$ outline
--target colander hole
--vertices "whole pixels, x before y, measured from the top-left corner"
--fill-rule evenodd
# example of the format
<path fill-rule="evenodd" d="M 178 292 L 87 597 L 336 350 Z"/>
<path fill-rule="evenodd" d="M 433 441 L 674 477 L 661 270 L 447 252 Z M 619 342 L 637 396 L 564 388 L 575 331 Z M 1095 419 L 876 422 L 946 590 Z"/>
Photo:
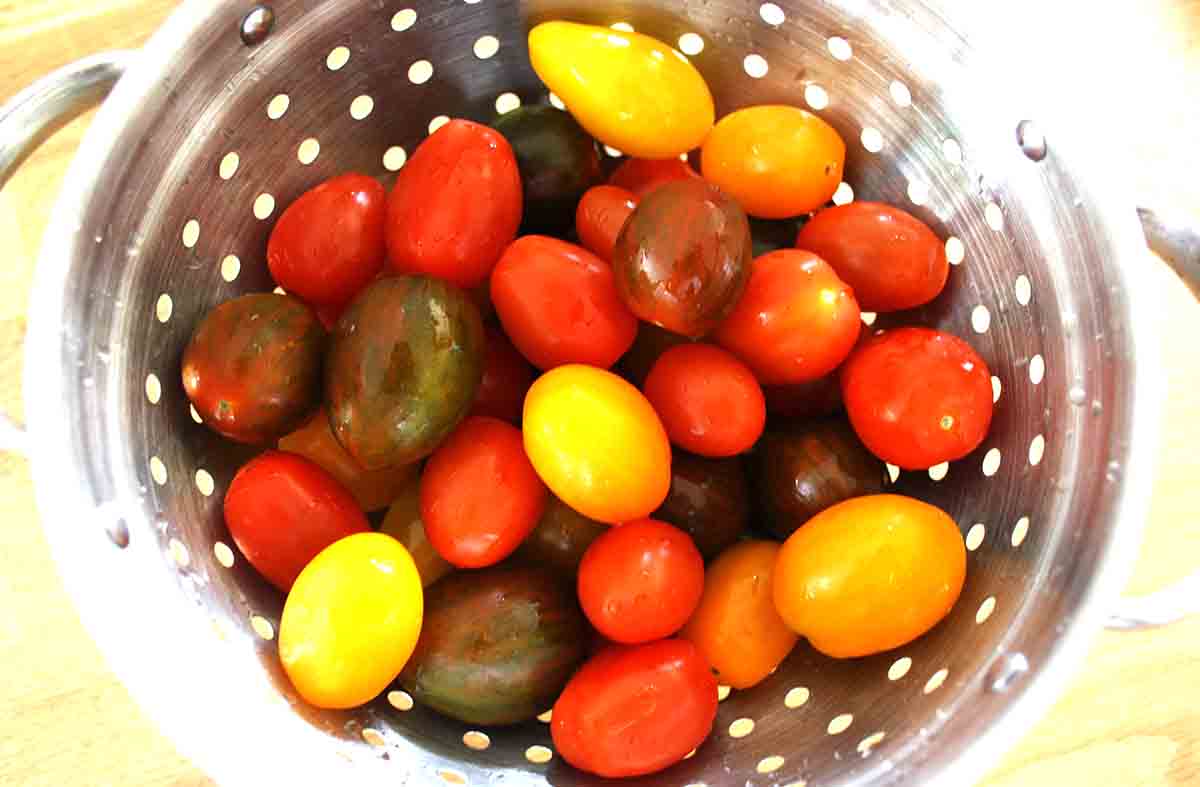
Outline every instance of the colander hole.
<path fill-rule="evenodd" d="M 233 178 L 239 168 L 240 162 L 240 155 L 236 152 L 228 152 L 222 159 L 218 168 L 218 175 L 223 180 L 229 180 Z"/>
<path fill-rule="evenodd" d="M 782 787 L 807 787 L 807 782 L 803 780 L 791 782 Z"/>
<path fill-rule="evenodd" d="M 299 146 L 297 152 L 297 159 L 303 165 L 307 166 L 312 164 L 318 157 L 320 153 L 320 144 L 318 140 L 314 138 L 306 138 Z"/>
<path fill-rule="evenodd" d="M 857 746 L 857 750 L 862 757 L 868 756 L 874 748 L 880 744 L 885 739 L 885 732 L 876 732 L 862 739 Z"/>
<path fill-rule="evenodd" d="M 449 117 L 445 115 L 438 115 L 431 120 L 428 127 L 429 134 L 432 135 L 439 129 L 450 121 Z"/>
<path fill-rule="evenodd" d="M 221 274 L 223 279 L 227 282 L 232 282 L 236 280 L 240 273 L 241 264 L 239 258 L 235 255 L 230 254 L 223 259 L 221 265 Z"/>
<path fill-rule="evenodd" d="M 817 111 L 825 109 L 829 104 L 829 97 L 828 93 L 822 86 L 815 84 L 810 84 L 806 86 L 804 94 L 805 100 L 810 108 Z"/>
<path fill-rule="evenodd" d="M 635 32 L 635 28 L 630 23 L 623 21 L 615 22 L 610 26 L 613 30 L 630 33 Z"/>
<path fill-rule="evenodd" d="M 995 231 L 999 232 L 1003 230 L 1004 226 L 1004 219 L 1002 210 L 996 202 L 989 202 L 985 207 L 985 220 L 989 227 Z"/>
<path fill-rule="evenodd" d="M 407 160 L 407 154 L 405 148 L 398 146 L 394 146 L 385 151 L 383 158 L 383 165 L 387 171 L 394 172 L 400 170 L 405 164 Z"/>
<path fill-rule="evenodd" d="M 478 751 L 483 751 L 489 748 L 491 744 L 490 736 L 480 731 L 473 730 L 465 733 L 462 738 L 464 745 L 473 750 Z"/>
<path fill-rule="evenodd" d="M 350 59 L 351 53 L 348 47 L 344 46 L 338 46 L 331 50 L 327 56 L 326 61 L 327 68 L 331 71 L 337 71 L 344 67 Z"/>
<path fill-rule="evenodd" d="M 414 84 L 419 85 L 424 84 L 431 79 L 434 71 L 433 65 L 427 60 L 420 60 L 413 63 L 410 67 L 408 73 L 409 80 Z"/>
<path fill-rule="evenodd" d="M 624 153 L 618 149 L 609 145 L 605 145 L 604 149 L 607 155 L 613 158 L 618 158 L 623 157 Z"/>
<path fill-rule="evenodd" d="M 979 334 L 984 334 L 989 330 L 991 317 L 990 312 L 987 307 L 981 304 L 976 306 L 972 311 L 971 318 L 972 327 L 975 332 Z"/>
<path fill-rule="evenodd" d="M 988 596 L 981 604 L 977 611 L 975 618 L 977 624 L 982 624 L 988 620 L 994 611 L 997 603 L 995 596 Z"/>
<path fill-rule="evenodd" d="M 993 403 L 998 402 L 1002 392 L 1002 385 L 1001 381 L 998 377 L 993 375 L 991 379 L 993 395 Z"/>
<path fill-rule="evenodd" d="M 273 97 L 268 104 L 267 113 L 270 120 L 278 120 L 284 116 L 290 107 L 290 96 L 282 93 Z"/>
<path fill-rule="evenodd" d="M 889 479 L 892 483 L 896 483 L 900 475 L 900 471 L 899 467 L 890 463 L 885 464 Z"/>
<path fill-rule="evenodd" d="M 155 483 L 161 486 L 166 485 L 168 478 L 168 474 L 165 465 L 160 458 L 156 456 L 152 456 L 149 461 L 149 465 L 151 476 Z"/>
<path fill-rule="evenodd" d="M 155 313 L 157 318 L 160 323 L 167 323 L 171 318 L 173 311 L 173 300 L 169 294 L 163 292 L 156 301 Z"/>
<path fill-rule="evenodd" d="M 457 785 L 466 785 L 468 782 L 466 776 L 456 771 L 449 769 L 441 769 L 436 772 L 442 780 L 448 784 Z"/>
<path fill-rule="evenodd" d="M 928 184 L 919 180 L 909 180 L 907 191 L 910 200 L 915 205 L 921 206 L 926 204 L 929 198 L 930 189 Z"/>
<path fill-rule="evenodd" d="M 208 497 L 213 494 L 215 487 L 215 483 L 211 474 L 206 470 L 202 468 L 196 471 L 194 479 L 197 488 L 203 496 Z"/>
<path fill-rule="evenodd" d="M 678 41 L 678 46 L 681 52 L 687 55 L 692 56 L 698 55 L 704 50 L 705 42 L 701 36 L 692 32 L 682 34 Z"/>
<path fill-rule="evenodd" d="M 943 155 L 947 162 L 953 165 L 957 165 L 961 164 L 963 159 L 961 146 L 954 138 L 948 138 L 943 141 L 942 149 Z"/>
<path fill-rule="evenodd" d="M 769 70 L 769 66 L 765 58 L 758 54 L 748 54 L 743 61 L 743 66 L 747 75 L 753 78 L 758 79 L 765 77 Z"/>
<path fill-rule="evenodd" d="M 377 730 L 370 728 L 363 728 L 361 736 L 365 742 L 372 746 L 381 748 L 386 746 L 386 742 L 382 734 Z"/>
<path fill-rule="evenodd" d="M 695 756 L 698 749 L 693 749 L 684 756 L 683 759 L 686 760 L 690 759 Z"/>
<path fill-rule="evenodd" d="M 498 52 L 500 45 L 499 39 L 493 35 L 485 35 L 478 38 L 473 45 L 473 51 L 476 57 L 482 60 L 488 59 L 492 57 Z"/>
<path fill-rule="evenodd" d="M 875 322 L 877 318 L 877 313 L 871 312 L 862 312 L 860 316 L 863 323 L 868 326 L 872 326 Z"/>
<path fill-rule="evenodd" d="M 1032 296 L 1032 286 L 1030 280 L 1025 274 L 1021 274 L 1017 278 L 1014 285 L 1015 295 L 1019 304 L 1023 306 L 1029 304 Z"/>
<path fill-rule="evenodd" d="M 743 717 L 737 719 L 730 724 L 728 730 L 728 734 L 735 739 L 740 739 L 745 737 L 752 733 L 755 727 L 755 722 L 751 719 Z"/>
<path fill-rule="evenodd" d="M 930 694 L 940 688 L 946 680 L 950 671 L 946 668 L 942 668 L 933 674 L 926 683 L 923 690 L 925 694 Z"/>
<path fill-rule="evenodd" d="M 898 681 L 907 675 L 912 665 L 912 659 L 906 656 L 896 659 L 889 668 L 887 675 L 890 681 Z"/>
<path fill-rule="evenodd" d="M 1036 354 L 1031 359 L 1029 365 L 1029 375 L 1031 382 L 1035 385 L 1040 384 L 1044 378 L 1045 368 L 1045 363 L 1044 359 L 1040 354 Z"/>
<path fill-rule="evenodd" d="M 833 718 L 829 723 L 827 727 L 827 733 L 830 735 L 839 735 L 846 731 L 853 723 L 853 715 L 848 713 L 844 713 Z"/>
<path fill-rule="evenodd" d="M 972 552 L 977 550 L 981 545 L 986 535 L 986 528 L 984 524 L 980 523 L 976 523 L 969 529 L 965 539 L 965 543 L 967 550 Z"/>
<path fill-rule="evenodd" d="M 1022 516 L 1017 521 L 1014 526 L 1010 541 L 1013 547 L 1019 547 L 1023 542 L 1027 536 L 1030 524 L 1030 519 L 1026 516 Z"/>
<path fill-rule="evenodd" d="M 153 372 L 147 375 L 145 383 L 145 390 L 146 396 L 151 404 L 158 404 L 161 398 L 162 388 L 160 380 Z"/>
<path fill-rule="evenodd" d="M 181 568 L 186 568 L 190 563 L 190 555 L 186 546 L 177 539 L 173 538 L 168 541 L 168 552 L 175 563 Z"/>
<path fill-rule="evenodd" d="M 906 108 L 910 106 L 912 101 L 911 93 L 908 87 L 903 83 L 899 81 L 892 81 L 889 87 L 889 92 L 892 99 L 896 105 L 902 108 Z"/>
<path fill-rule="evenodd" d="M 731 687 L 727 685 L 718 685 L 717 692 L 718 701 L 722 702 L 728 698 L 731 693 Z"/>
<path fill-rule="evenodd" d="M 258 615 L 252 615 L 250 619 L 251 626 L 254 631 L 261 639 L 269 641 L 274 639 L 275 633 L 274 626 L 270 621 L 263 617 Z"/>
<path fill-rule="evenodd" d="M 352 118 L 356 120 L 362 120 L 368 117 L 373 112 L 375 101 L 370 95 L 359 95 L 351 103 L 349 112 Z"/>
<path fill-rule="evenodd" d="M 189 412 L 191 417 L 194 422 L 198 424 L 202 424 L 203 420 L 199 413 L 196 409 L 194 405 L 189 403 Z"/>
<path fill-rule="evenodd" d="M 214 555 L 218 563 L 225 568 L 231 568 L 234 564 L 235 560 L 235 556 L 231 548 L 223 542 L 218 541 L 214 544 L 213 549 Z"/>
<path fill-rule="evenodd" d="M 540 722 L 548 724 L 552 721 L 553 716 L 552 709 L 538 715 L 537 720 Z"/>
<path fill-rule="evenodd" d="M 256 197 L 253 207 L 253 213 L 256 218 L 260 220 L 266 220 L 272 215 L 275 209 L 275 199 L 273 195 L 264 192 Z"/>
<path fill-rule="evenodd" d="M 189 249 L 193 248 L 197 245 L 200 234 L 200 225 L 198 220 L 194 219 L 189 219 L 185 224 L 182 231 L 181 239 L 184 247 Z"/>
<path fill-rule="evenodd" d="M 495 109 L 498 114 L 505 114 L 514 110 L 520 107 L 522 102 L 520 97 L 516 94 L 511 92 L 506 92 L 499 95 L 495 101 Z"/>
<path fill-rule="evenodd" d="M 774 755 L 763 758 L 756 764 L 756 771 L 760 774 L 770 774 L 780 769 L 785 763 L 785 759 L 781 756 Z"/>
<path fill-rule="evenodd" d="M 949 462 L 943 462 L 933 466 L 928 469 L 928 477 L 935 482 L 943 480 L 947 476 L 949 468 Z"/>
<path fill-rule="evenodd" d="M 478 3 L 482 1 L 480 0 L 464 0 L 465 3 L 469 5 L 473 5 Z"/>
<path fill-rule="evenodd" d="M 391 20 L 391 26 L 394 31 L 399 32 L 403 32 L 411 28 L 416 23 L 418 16 L 416 11 L 410 8 L 406 8 L 399 11 L 394 14 Z"/>
<path fill-rule="evenodd" d="M 794 687 L 787 692 L 784 699 L 785 706 L 789 709 L 796 709 L 801 707 L 809 701 L 811 694 L 810 690 L 805 687 Z"/>
<path fill-rule="evenodd" d="M 567 106 L 557 94 L 550 92 L 548 96 L 549 103 L 556 108 L 565 111 Z"/>
<path fill-rule="evenodd" d="M 1002 456 L 1001 451 L 997 448 L 992 448 L 985 454 L 982 465 L 983 474 L 988 477 L 994 476 L 999 469 L 1002 461 Z"/>
<path fill-rule="evenodd" d="M 388 693 L 387 698 L 390 705 L 396 709 L 406 713 L 414 707 L 414 700 L 407 692 L 400 690 L 393 690 Z"/>
<path fill-rule="evenodd" d="M 525 756 L 528 761 L 534 764 L 544 764 L 550 762 L 553 757 L 553 751 L 546 746 L 538 745 L 534 745 L 527 748 L 525 752 Z"/>
<path fill-rule="evenodd" d="M 286 292 L 282 286 L 276 286 L 272 292 L 279 295 L 286 295 Z"/>
<path fill-rule="evenodd" d="M 1032 440 L 1029 447 L 1028 456 L 1030 466 L 1038 466 L 1041 462 L 1044 454 L 1045 446 L 1045 438 L 1042 434 L 1038 434 Z"/>
<path fill-rule="evenodd" d="M 950 236 L 947 240 L 945 246 L 947 259 L 950 264 L 955 265 L 961 264 L 965 258 L 965 245 L 962 240 L 955 236 Z"/>
<path fill-rule="evenodd" d="M 881 133 L 876 129 L 872 127 L 865 127 L 861 133 L 861 141 L 863 146 L 868 152 L 877 153 L 881 151 L 883 147 L 883 138 Z"/>
<path fill-rule="evenodd" d="M 777 4 L 768 2 L 763 4 L 760 8 L 760 16 L 765 23 L 774 26 L 781 26 L 786 20 L 786 16 L 783 10 Z"/>
<path fill-rule="evenodd" d="M 854 189 L 847 183 L 842 181 L 836 189 L 832 199 L 836 206 L 846 205 L 854 201 Z"/>
<path fill-rule="evenodd" d="M 830 54 L 836 59 L 840 61 L 848 61 L 853 55 L 852 48 L 849 42 L 844 38 L 835 36 L 828 39 L 827 44 Z"/>

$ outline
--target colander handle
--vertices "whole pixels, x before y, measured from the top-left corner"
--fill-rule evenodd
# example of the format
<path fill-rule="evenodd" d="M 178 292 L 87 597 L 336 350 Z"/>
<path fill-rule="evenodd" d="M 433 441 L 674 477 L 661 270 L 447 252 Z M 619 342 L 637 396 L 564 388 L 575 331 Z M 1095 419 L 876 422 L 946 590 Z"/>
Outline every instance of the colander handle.
<path fill-rule="evenodd" d="M 33 151 L 62 126 L 103 100 L 125 71 L 134 53 L 124 51 L 113 51 L 88 57 L 68 65 L 44 77 L 13 97 L 0 108 L 0 190 L 4 187 L 12 175 Z M 26 453 L 26 437 L 24 428 L 0 411 L 0 450 Z"/>
<path fill-rule="evenodd" d="M 1144 208 L 1138 208 L 1148 247 L 1170 265 L 1179 277 L 1190 289 L 1195 297 L 1200 298 L 1200 234 L 1193 221 L 1181 216 L 1173 216 Z"/>

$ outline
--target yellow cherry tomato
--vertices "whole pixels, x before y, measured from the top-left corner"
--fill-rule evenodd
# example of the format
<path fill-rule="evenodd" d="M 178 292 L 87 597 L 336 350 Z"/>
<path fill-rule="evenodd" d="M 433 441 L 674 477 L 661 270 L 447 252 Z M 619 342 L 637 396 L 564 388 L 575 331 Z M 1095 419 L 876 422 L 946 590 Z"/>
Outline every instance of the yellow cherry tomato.
<path fill-rule="evenodd" d="M 900 647 L 928 631 L 948 614 L 962 590 L 966 569 L 966 553 L 963 539 L 954 521 L 941 509 L 909 497 L 885 494 L 853 498 L 823 511 L 795 531 L 780 550 L 774 574 L 773 592 L 776 608 L 786 623 L 825 655 L 841 658 L 860 657 Z"/>
<path fill-rule="evenodd" d="M 748 688 L 762 681 L 786 658 L 798 640 L 797 634 L 790 629 L 777 612 L 772 595 L 772 580 L 780 545 L 770 541 L 745 541 L 730 547 L 706 568 L 703 594 L 699 605 L 679 636 L 694 643 L 703 654 L 716 672 L 718 681 L 738 689 Z"/>
<path fill-rule="evenodd" d="M 668 159 L 699 147 L 714 124 L 715 112 L 712 96 L 702 76 L 681 53 L 653 37 L 584 24 L 555 21 L 538 25 L 529 33 L 529 51 L 533 68 L 544 83 L 562 99 L 571 113 L 593 137 L 632 156 L 650 159 Z"/>
<path fill-rule="evenodd" d="M 616 375 L 594 367 L 566 364 L 539 377 L 526 396 L 523 420 L 524 447 L 536 471 L 554 494 L 585 517 L 611 524 L 647 517 L 662 504 L 669 490 L 671 478 L 671 452 L 666 432 L 651 404 L 635 387 Z"/>
<path fill-rule="evenodd" d="M 715 126 L 703 145 L 701 163 L 703 176 L 736 199 L 747 213 L 760 218 L 775 219 L 792 217 L 818 209 L 831 199 L 842 179 L 846 148 L 838 132 L 821 118 L 805 110 L 789 106 L 765 105 L 747 108 L 727 115 Z"/>
<path fill-rule="evenodd" d="M 420 513 L 420 478 L 414 475 L 399 492 L 384 519 L 379 531 L 395 538 L 407 549 L 415 564 L 424 587 L 428 587 L 453 570 L 452 565 L 442 558 L 428 540 Z"/>
<path fill-rule="evenodd" d="M 412 654 L 420 634 L 423 612 L 423 593 L 417 569 L 404 545 L 382 533 L 360 533 L 341 539 L 320 552 L 299 575 L 286 600 L 279 631 L 279 652 L 282 666 L 300 695 L 309 703 L 320 708 L 343 709 L 362 705 L 377 696 L 398 676 Z"/>

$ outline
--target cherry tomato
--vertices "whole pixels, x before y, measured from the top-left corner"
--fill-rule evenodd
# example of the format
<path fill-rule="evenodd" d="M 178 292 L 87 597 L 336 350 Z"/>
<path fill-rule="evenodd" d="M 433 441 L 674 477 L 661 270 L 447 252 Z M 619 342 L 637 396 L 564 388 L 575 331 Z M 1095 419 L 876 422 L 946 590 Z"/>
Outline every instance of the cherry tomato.
<path fill-rule="evenodd" d="M 424 587 L 428 587 L 453 570 L 453 566 L 442 558 L 429 541 L 420 514 L 420 492 L 421 480 L 419 476 L 413 475 L 401 490 L 388 510 L 379 531 L 392 536 L 407 549 L 416 567 Z"/>
<path fill-rule="evenodd" d="M 842 179 L 846 147 L 836 130 L 822 119 L 805 110 L 789 106 L 756 106 L 734 112 L 721 119 L 703 144 L 701 166 L 704 177 L 738 200 L 748 214 L 761 218 L 778 219 L 791 217 L 818 209 L 830 200 Z"/>
<path fill-rule="evenodd" d="M 517 232 L 523 212 L 521 179 L 512 146 L 499 132 L 470 121 L 453 119 L 421 143 L 399 174 L 388 201 L 387 242 L 390 264 L 399 273 L 423 274 L 444 279 L 464 288 L 471 288 L 483 282 Z"/>
<path fill-rule="evenodd" d="M 516 554 L 525 562 L 540 568 L 549 569 L 574 584 L 578 574 L 578 568 L 587 549 L 598 537 L 609 529 L 608 525 L 596 522 L 583 516 L 554 496 L 550 496 L 544 514 L 532 533 L 522 544 Z"/>
<path fill-rule="evenodd" d="M 669 490 L 671 478 L 671 451 L 667 435 L 653 407 L 637 389 L 618 376 L 592 367 L 570 364 L 547 373 L 534 383 L 526 398 L 523 423 L 525 449 L 539 476 L 559 498 L 588 518 L 610 524 L 646 517 L 661 505 Z"/>
<path fill-rule="evenodd" d="M 645 35 L 617 31 L 610 28 L 559 21 L 538 24 L 528 35 L 531 65 L 543 82 L 563 100 L 571 113 L 587 131 L 603 143 L 634 156 L 652 159 L 674 158 L 699 146 L 712 128 L 715 115 L 713 99 L 702 76 L 686 58 L 662 42 Z"/>
<path fill-rule="evenodd" d="M 571 363 L 581 363 L 604 368 L 612 366 L 631 346 L 637 333 L 637 320 L 618 297 L 611 266 L 582 247 L 544 236 L 525 236 L 514 242 L 503 255 L 492 276 L 491 296 L 502 325 L 518 349 L 536 366 L 544 370 Z"/>
<path fill-rule="evenodd" d="M 705 560 L 713 559 L 736 541 L 748 525 L 752 513 L 748 485 L 740 458 L 709 459 L 677 451 L 673 457 L 671 489 L 662 507 L 656 512 L 655 517 L 671 523 L 688 534 Z"/>
<path fill-rule="evenodd" d="M 592 188 L 585 193 L 579 202 L 576 214 L 576 230 L 581 244 L 603 260 L 611 262 L 616 241 L 625 223 L 638 204 L 638 198 L 626 190 L 608 185 L 600 185 Z"/>
<path fill-rule="evenodd" d="M 645 775 L 659 771 L 681 760 L 708 738 L 717 712 L 717 683 L 701 652 L 691 643 L 676 638 L 638 646 L 613 646 L 602 651 L 583 666 L 570 681 L 553 707 L 551 733 L 556 751 L 575 768 L 604 777 L 615 778 Z"/>
<path fill-rule="evenodd" d="M 959 459 L 973 451 L 987 435 L 993 412 L 992 390 L 988 366 L 968 343 L 953 335 L 927 328 L 907 327 L 876 334 L 865 341 L 850 357 L 840 373 L 843 398 L 853 428 L 869 450 L 884 460 L 905 469 L 922 470 L 942 462 Z"/>
<path fill-rule="evenodd" d="M 510 555 L 533 530 L 545 508 L 547 491 L 526 456 L 520 431 L 508 423 L 489 417 L 472 417 L 467 419 L 433 455 L 427 464 L 422 478 L 420 500 L 421 516 L 430 542 L 447 561 L 460 568 L 480 568 L 492 565 Z"/>
<path fill-rule="evenodd" d="M 535 373 L 528 361 L 517 351 L 504 333 L 489 326 L 485 326 L 486 343 L 483 375 L 475 401 L 470 414 L 497 418 L 515 424 L 519 423 L 525 395 L 534 379 Z"/>
<path fill-rule="evenodd" d="M 362 469 L 338 442 L 331 429 L 327 413 L 322 409 L 299 429 L 279 440 L 278 449 L 303 456 L 319 465 L 337 479 L 353 496 L 363 510 L 369 512 L 387 507 L 416 474 L 417 466 L 413 464 L 373 471 Z"/>
<path fill-rule="evenodd" d="M 629 191 L 639 199 L 644 197 L 660 186 L 676 180 L 699 179 L 700 175 L 685 161 L 678 158 L 660 159 L 649 159 L 631 158 L 622 163 L 609 178 L 608 184 Z"/>
<path fill-rule="evenodd" d="M 750 369 L 725 350 L 706 344 L 686 344 L 669 349 L 656 362 L 645 382 L 644 392 L 660 416 L 672 442 L 689 451 L 706 457 L 727 457 L 748 451 L 763 433 L 766 417 L 765 401 L 762 390 Z"/>
<path fill-rule="evenodd" d="M 345 536 L 369 531 L 369 525 L 353 496 L 331 475 L 316 464 L 301 456 L 277 451 L 268 451 L 241 467 L 231 483 L 224 498 L 224 517 L 233 540 L 254 568 L 276 587 L 287 592 L 303 568 L 323 549 Z"/>
<path fill-rule="evenodd" d="M 861 329 L 860 311 L 853 293 L 822 260 L 808 252 L 783 250 L 767 254 L 754 261 L 745 294 L 732 313 L 716 331 L 716 341 L 749 365 L 762 384 L 773 385 L 803 383 L 823 377 L 837 368 L 855 346 Z"/>
<path fill-rule="evenodd" d="M 304 700 L 319 708 L 344 709 L 365 704 L 382 692 L 399 675 L 415 648 L 422 625 L 423 594 L 419 575 L 406 549 L 392 537 L 379 533 L 361 533 L 339 540 L 318 554 L 299 576 L 285 603 L 279 631 L 279 656 L 286 673 Z"/>
<path fill-rule="evenodd" d="M 587 550 L 580 565 L 577 586 L 581 607 L 596 630 L 614 642 L 629 644 L 643 643 L 670 636 L 684 625 L 695 610 L 704 587 L 704 563 L 699 551 L 686 533 L 666 523 L 651 519 L 641 519 L 611 528 L 596 539 Z"/>
<path fill-rule="evenodd" d="M 790 653 L 798 638 L 776 611 L 772 590 L 773 576 L 780 545 L 770 541 L 744 541 L 728 549 L 708 566 L 702 598 L 696 611 L 679 636 L 694 643 L 712 666 L 719 682 L 737 689 L 749 688 L 764 680 Z"/>
<path fill-rule="evenodd" d="M 639 387 L 643 385 L 652 368 L 662 354 L 671 348 L 683 344 L 691 343 L 693 340 L 650 323 L 640 323 L 637 336 L 629 351 L 623 356 L 618 365 L 622 375 Z"/>
<path fill-rule="evenodd" d="M 841 394 L 839 378 L 836 373 L 807 382 L 789 385 L 763 386 L 768 414 L 784 418 L 798 418 L 802 419 L 827 416 L 841 409 Z"/>
<path fill-rule="evenodd" d="M 287 291 L 315 306 L 339 307 L 347 303 L 379 273 L 385 261 L 386 189 L 372 178 L 356 172 L 330 179 L 303 194 L 283 212 L 270 235 L 267 251 L 267 263 L 274 280 Z"/>
<path fill-rule="evenodd" d="M 900 647 L 928 631 L 948 614 L 962 590 L 966 569 L 966 552 L 963 539 L 954 521 L 941 509 L 914 499 L 897 495 L 874 495 L 847 500 L 815 516 L 787 539 L 779 554 L 774 572 L 773 593 L 776 608 L 785 622 L 821 652 L 836 658 L 860 657 Z"/>
<path fill-rule="evenodd" d="M 799 232 L 795 245 L 823 258 L 853 290 L 863 309 L 876 312 L 888 312 L 914 308 L 933 300 L 944 288 L 950 272 L 944 244 L 927 225 L 903 210 L 879 203 L 855 202 L 818 212 Z"/>

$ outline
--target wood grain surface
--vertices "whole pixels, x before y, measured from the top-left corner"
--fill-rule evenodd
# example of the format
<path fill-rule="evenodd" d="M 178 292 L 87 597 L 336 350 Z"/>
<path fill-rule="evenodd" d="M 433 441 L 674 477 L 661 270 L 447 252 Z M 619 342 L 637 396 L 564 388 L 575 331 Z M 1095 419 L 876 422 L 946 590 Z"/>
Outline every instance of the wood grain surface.
<path fill-rule="evenodd" d="M 25 787 L 95 785 L 200 787 L 212 783 L 148 722 L 112 674 L 80 624 L 56 574 L 35 511 L 27 462 L 16 456 L 0 455 L 0 774 L 0 785 Z M 989 787 L 1083 785 L 1200 785 L 1200 618 L 1167 628 L 1132 634 L 1104 633 L 1055 707 L 984 781 Z M 1186 212 L 1200 223 L 1200 167 L 1195 166 L 1200 127 L 1200 0 L 1137 3 L 1137 42 L 1145 56 L 1118 51 L 1113 60 L 1135 76 L 1112 99 L 1114 121 L 1125 124 L 1125 148 L 1113 154 L 1133 160 L 1139 199 Z M 1148 592 L 1200 567 L 1200 356 L 1194 346 L 1200 331 L 1200 309 L 1171 275 L 1148 256 L 1144 285 L 1158 294 L 1164 317 L 1162 342 L 1169 388 L 1150 522 L 1130 592 Z M 55 67 L 103 49 L 139 46 L 176 4 L 171 0 L 0 0 L 0 101 Z M 64 173 L 90 118 L 85 117 L 65 128 L 36 153 L 0 194 L 0 408 L 21 415 L 20 386 L 27 294 L 40 239 Z M 1138 69 L 1151 59 L 1169 66 L 1172 75 Z"/>

